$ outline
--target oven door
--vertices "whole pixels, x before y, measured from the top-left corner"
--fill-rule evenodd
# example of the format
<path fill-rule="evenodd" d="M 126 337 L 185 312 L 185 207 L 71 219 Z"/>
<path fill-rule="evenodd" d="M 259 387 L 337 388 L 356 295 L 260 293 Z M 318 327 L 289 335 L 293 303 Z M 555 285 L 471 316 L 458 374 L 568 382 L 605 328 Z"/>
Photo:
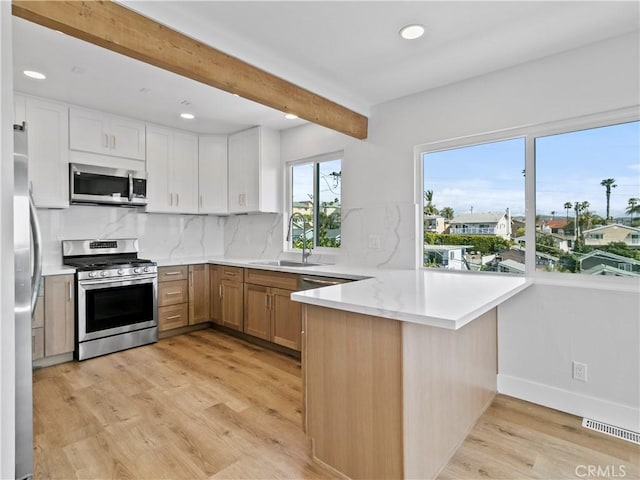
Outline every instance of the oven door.
<path fill-rule="evenodd" d="M 111 280 L 107 279 L 83 280 L 78 282 L 77 309 L 77 341 L 81 342 L 157 326 L 157 274 L 127 279 L 118 278 Z"/>

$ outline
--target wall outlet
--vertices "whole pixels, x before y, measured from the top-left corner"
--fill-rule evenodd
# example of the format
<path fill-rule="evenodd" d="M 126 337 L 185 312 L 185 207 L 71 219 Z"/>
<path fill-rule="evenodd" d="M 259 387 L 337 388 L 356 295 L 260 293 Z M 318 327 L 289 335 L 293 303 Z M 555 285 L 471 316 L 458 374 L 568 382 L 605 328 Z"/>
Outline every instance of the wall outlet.
<path fill-rule="evenodd" d="M 572 378 L 575 380 L 586 382 L 587 380 L 587 364 L 579 362 L 574 361 L 572 362 L 573 368 L 573 373 Z"/>
<path fill-rule="evenodd" d="M 381 242 L 380 235 L 374 234 L 369 234 L 368 237 L 368 248 L 370 249 L 377 250 L 381 249 Z"/>

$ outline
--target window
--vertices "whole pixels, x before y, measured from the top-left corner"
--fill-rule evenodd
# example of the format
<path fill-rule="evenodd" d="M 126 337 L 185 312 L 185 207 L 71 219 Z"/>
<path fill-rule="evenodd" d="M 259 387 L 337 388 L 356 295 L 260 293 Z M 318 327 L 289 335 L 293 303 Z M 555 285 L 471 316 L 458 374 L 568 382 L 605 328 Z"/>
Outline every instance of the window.
<path fill-rule="evenodd" d="M 559 264 L 555 271 L 593 275 L 618 275 L 620 270 L 631 273 L 626 276 L 640 276 L 640 250 L 634 246 L 633 235 L 640 234 L 640 123 L 636 121 L 543 136 L 535 138 L 536 192 L 536 217 L 544 221 L 554 221 L 556 225 L 563 224 L 563 233 L 552 236 L 554 242 L 537 243 L 538 251 L 543 245 L 545 253 L 559 257 Z M 620 262 L 620 256 L 630 258 L 631 262 Z"/>
<path fill-rule="evenodd" d="M 525 196 L 524 172 L 525 164 L 525 139 L 521 137 L 512 139 L 453 148 L 422 152 L 423 222 L 423 266 L 427 267 L 466 270 L 520 273 L 524 272 L 525 252 L 517 243 L 515 238 L 524 234 L 524 228 L 514 227 L 516 219 L 524 226 Z M 442 228 L 438 231 L 433 228 L 433 217 L 442 219 Z M 449 251 L 447 264 L 436 258 L 444 254 L 444 259 Z M 501 259 L 508 262 L 499 266 Z"/>
<path fill-rule="evenodd" d="M 320 247 L 340 247 L 341 241 L 341 154 L 333 154 L 295 163 L 290 166 L 291 193 L 290 200 L 290 211 L 292 216 L 290 244 L 291 248 L 302 248 L 304 241 L 307 248 Z"/>
<path fill-rule="evenodd" d="M 453 261 L 459 270 L 486 270 L 518 274 L 540 272 L 540 275 L 570 273 L 582 274 L 591 278 L 640 277 L 640 130 L 637 109 L 629 108 L 551 124 L 518 128 L 471 137 L 476 142 L 472 145 L 469 139 L 458 139 L 423 145 L 419 151 L 420 185 L 423 195 L 423 240 L 420 245 L 424 267 L 442 268 L 443 262 L 437 260 L 441 250 L 454 244 L 463 247 Z M 433 228 L 434 217 L 445 222 L 437 229 Z M 525 209 L 536 214 L 525 218 Z M 489 213 L 499 214 L 490 218 Z"/>

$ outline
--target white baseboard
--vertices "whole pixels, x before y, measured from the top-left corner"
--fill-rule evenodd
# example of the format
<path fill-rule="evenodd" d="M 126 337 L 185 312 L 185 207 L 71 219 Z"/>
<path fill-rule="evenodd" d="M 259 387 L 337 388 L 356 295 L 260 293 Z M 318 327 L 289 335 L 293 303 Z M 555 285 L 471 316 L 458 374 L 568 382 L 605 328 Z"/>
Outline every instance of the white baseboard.
<path fill-rule="evenodd" d="M 511 396 L 578 416 L 600 421 L 609 425 L 615 426 L 636 432 L 640 432 L 640 408 L 635 408 L 625 405 L 589 396 L 511 376 L 498 374 L 497 387 L 499 393 Z"/>

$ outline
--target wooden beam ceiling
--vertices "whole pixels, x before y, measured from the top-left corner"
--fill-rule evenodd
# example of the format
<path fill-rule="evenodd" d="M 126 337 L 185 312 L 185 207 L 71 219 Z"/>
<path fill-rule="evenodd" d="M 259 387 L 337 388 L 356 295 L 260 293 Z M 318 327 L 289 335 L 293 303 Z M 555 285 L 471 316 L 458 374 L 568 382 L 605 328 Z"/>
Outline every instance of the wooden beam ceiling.
<path fill-rule="evenodd" d="M 245 98 L 286 113 L 293 113 L 301 118 L 359 139 L 367 138 L 368 121 L 367 117 L 280 78 L 158 23 L 111 1 L 46 1 L 12 0 L 12 11 L 14 15 L 108 49 Z"/>

